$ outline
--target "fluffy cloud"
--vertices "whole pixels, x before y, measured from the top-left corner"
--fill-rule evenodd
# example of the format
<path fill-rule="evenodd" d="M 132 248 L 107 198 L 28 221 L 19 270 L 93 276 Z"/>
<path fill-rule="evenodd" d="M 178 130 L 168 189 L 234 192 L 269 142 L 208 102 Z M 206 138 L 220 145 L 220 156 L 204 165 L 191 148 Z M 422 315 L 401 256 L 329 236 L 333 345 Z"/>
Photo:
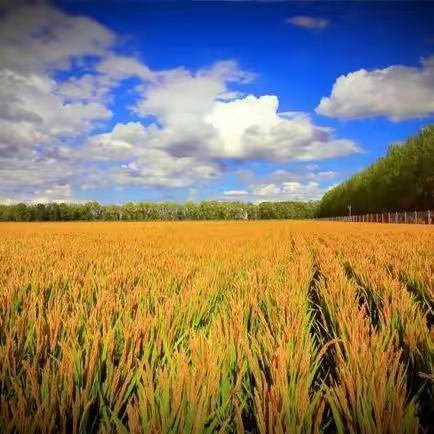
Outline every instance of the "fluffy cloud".
<path fill-rule="evenodd" d="M 44 72 L 48 69 L 69 69 L 73 60 L 88 55 L 101 56 L 107 53 L 109 48 L 113 43 L 115 39 L 114 33 L 91 19 L 81 16 L 69 16 L 51 6 L 38 4 L 26 4 L 20 7 L 11 9 L 1 23 L 0 30 L 0 48 L 2 68 L 7 68 L 26 73 L 30 71 L 35 72 Z"/>
<path fill-rule="evenodd" d="M 250 95 L 245 98 L 227 102 L 216 102 L 212 112 L 206 119 L 217 131 L 223 145 L 219 147 L 220 156 L 228 158 L 245 159 L 263 159 L 272 161 L 309 160 L 328 158 L 350 154 L 358 151 L 357 146 L 350 140 L 338 140 L 334 138 L 330 129 L 315 126 L 308 115 L 301 113 L 278 113 L 278 97 L 271 95 L 257 97 Z"/>
<path fill-rule="evenodd" d="M 2 196 L 9 197 L 17 201 L 35 201 L 36 199 L 46 201 L 58 201 L 71 199 L 72 196 L 71 185 L 76 176 L 75 168 L 71 165 L 69 161 L 58 155 L 54 155 L 50 157 L 46 155 L 39 155 L 37 151 L 32 151 L 32 158 L 25 159 L 23 165 L 23 159 L 19 157 L 3 157 L 0 152 L 0 169 L 1 191 Z"/>
<path fill-rule="evenodd" d="M 74 161 L 67 158 L 69 142 L 91 131 L 97 124 L 110 118 L 112 113 L 102 100 L 101 86 L 89 75 L 80 78 L 62 81 L 54 77 L 59 70 L 69 71 L 72 66 L 82 65 L 87 57 L 101 58 L 107 56 L 115 38 L 114 33 L 87 17 L 69 16 L 50 6 L 42 4 L 31 5 L 18 2 L 2 11 L 0 29 L 0 195 L 20 200 L 65 200 L 71 197 L 71 183 L 83 169 Z"/>
<path fill-rule="evenodd" d="M 238 176 L 241 182 L 248 185 L 244 189 L 223 191 L 223 199 L 233 199 L 254 202 L 292 200 L 297 201 L 307 201 L 320 199 L 324 193 L 334 186 L 327 185 L 327 181 L 336 177 L 338 173 L 331 171 L 312 171 L 319 169 L 319 165 L 307 165 L 307 166 L 295 168 L 292 170 L 285 170 L 281 169 L 273 171 L 265 175 L 258 176 L 254 172 L 242 170 L 238 172 Z"/>
<path fill-rule="evenodd" d="M 224 195 L 227 196 L 235 196 L 233 197 L 240 196 L 245 196 L 249 194 L 250 193 L 246 190 L 226 190 L 228 191 L 224 191 Z"/>
<path fill-rule="evenodd" d="M 332 130 L 314 125 L 309 116 L 303 113 L 278 113 L 278 99 L 274 94 L 257 97 L 252 95 L 244 96 L 230 86 L 234 83 L 240 85 L 250 81 L 254 77 L 251 73 L 241 70 L 234 60 L 217 63 L 209 69 L 203 69 L 194 74 L 184 69 L 179 69 L 158 74 L 158 79 L 143 90 L 143 94 L 135 109 L 142 117 L 151 116 L 157 117 L 162 127 L 152 135 L 152 143 L 157 147 L 166 149 L 174 155 L 181 156 L 197 155 L 203 158 L 228 158 L 241 160 L 260 159 L 275 161 L 286 161 L 290 159 L 311 160 L 347 155 L 358 151 L 357 147 L 352 141 L 334 139 Z"/>
<path fill-rule="evenodd" d="M 421 67 L 393 66 L 383 69 L 377 69 L 370 71 L 363 69 L 341 76 L 336 80 L 330 97 L 324 97 L 316 109 L 317 113 L 332 117 L 351 119 L 378 116 L 385 116 L 395 121 L 429 115 L 434 113 L 434 56 L 421 61 Z"/>
<path fill-rule="evenodd" d="M 286 23 L 299 27 L 307 29 L 321 30 L 327 28 L 330 23 L 328 19 L 315 17 L 305 16 L 294 16 L 286 19 Z"/>
<path fill-rule="evenodd" d="M 226 99 L 239 94 L 228 91 L 228 83 L 246 83 L 255 78 L 253 74 L 242 70 L 235 61 L 222 61 L 214 64 L 211 68 L 201 69 L 195 73 L 183 68 L 159 72 L 154 75 L 155 82 L 145 87 L 142 100 L 136 105 L 136 112 L 143 116 L 152 115 L 158 117 L 164 125 L 182 128 L 189 128 L 190 124 L 198 121 L 203 125 L 203 113 L 209 113 L 212 109 L 216 99 Z"/>
<path fill-rule="evenodd" d="M 233 159 L 242 161 L 262 159 L 274 162 L 279 161 L 320 159 L 353 153 L 359 150 L 352 141 L 334 139 L 330 130 L 314 126 L 309 117 L 302 114 L 292 114 L 278 115 L 277 110 L 277 98 L 272 96 L 257 97 L 249 96 L 245 98 L 226 102 L 214 101 L 209 115 L 192 111 L 187 112 L 197 121 L 192 123 L 186 120 L 178 125 L 176 120 L 172 122 L 171 116 L 177 117 L 178 113 L 170 113 L 164 119 L 168 122 L 161 127 L 154 124 L 145 127 L 141 122 L 133 122 L 116 125 L 111 132 L 92 136 L 87 142 L 82 152 L 90 160 L 102 162 L 118 162 L 123 168 L 113 177 L 113 171 L 107 171 L 108 177 L 103 178 L 105 183 L 109 179 L 124 185 L 153 185 L 182 186 L 190 185 L 202 179 L 207 180 L 218 176 L 223 170 L 222 162 L 226 159 Z M 310 179 L 322 179 L 332 176 L 333 172 L 310 173 Z"/>
<path fill-rule="evenodd" d="M 85 17 L 71 17 L 49 6 L 43 5 L 27 5 L 9 11 L 2 20 L 0 28 L 0 49 L 1 57 L 0 80 L 0 123 L 2 127 L 0 135 L 0 149 L 22 151 L 22 148 L 53 143 L 61 136 L 75 136 L 88 132 L 96 122 L 110 118 L 112 113 L 98 98 L 93 97 L 89 78 L 84 78 L 82 83 L 77 80 L 75 86 L 57 82 L 53 77 L 54 71 L 70 68 L 74 59 L 82 59 L 89 55 L 104 56 L 114 40 L 114 34 L 97 23 Z M 87 92 L 76 90 L 80 87 L 86 88 L 87 79 Z M 83 98 L 83 93 L 87 93 L 88 98 Z M 80 93 L 80 99 L 75 97 Z"/>
<path fill-rule="evenodd" d="M 278 113 L 278 97 L 269 95 L 258 97 L 251 95 L 245 97 L 222 101 L 219 95 L 228 93 L 228 80 L 245 80 L 248 74 L 241 72 L 235 62 L 222 62 L 209 69 L 194 74 L 184 71 L 174 71 L 144 91 L 143 100 L 137 105 L 137 111 L 144 116 L 152 115 L 158 119 L 160 124 L 152 123 L 145 127 L 140 121 L 116 125 L 111 132 L 93 136 L 87 141 L 83 153 L 90 159 L 96 161 L 117 161 L 122 168 L 107 172 L 108 177 L 99 177 L 106 182 L 110 179 L 117 184 L 182 186 L 191 185 L 203 179 L 208 180 L 218 176 L 223 171 L 222 160 L 231 159 L 244 162 L 250 160 L 267 160 L 273 162 L 280 162 L 292 160 L 315 160 L 351 154 L 359 150 L 352 141 L 334 138 L 332 130 L 314 125 L 308 115 L 301 113 Z M 312 180 L 323 179 L 332 173 L 310 174 Z"/>
<path fill-rule="evenodd" d="M 238 200 L 241 200 L 256 203 L 268 201 L 282 201 L 286 200 L 291 201 L 309 201 L 319 199 L 328 189 L 319 185 L 319 183 L 312 181 L 306 183 L 302 183 L 297 181 L 288 181 L 290 182 L 263 184 L 253 186 L 248 190 L 225 191 L 223 194 L 225 198 L 236 196 Z"/>
<path fill-rule="evenodd" d="M 359 150 L 351 140 L 335 139 L 332 129 L 316 126 L 308 115 L 301 113 L 279 113 L 278 98 L 273 95 L 255 96 L 246 94 L 243 87 L 255 78 L 255 74 L 244 70 L 233 60 L 221 61 L 195 72 L 182 67 L 162 71 L 152 70 L 136 57 L 118 55 L 113 48 L 118 40 L 117 35 L 94 20 L 81 16 L 70 16 L 48 5 L 35 4 L 10 9 L 0 19 L 0 196 L 27 200 L 68 200 L 79 186 L 83 188 L 138 186 L 179 188 L 194 187 L 217 177 L 225 171 L 225 161 L 229 159 L 241 163 L 252 160 L 279 162 L 294 160 L 314 160 L 346 155 Z M 119 123 L 108 132 L 97 134 L 92 132 L 112 117 L 113 91 L 122 81 L 132 77 L 137 78 L 134 84 L 137 100 L 132 110 L 144 121 Z M 279 184 L 279 194 L 286 194 L 287 187 Z M 258 186 L 252 194 L 259 195 L 262 187 Z"/>
<path fill-rule="evenodd" d="M 36 146 L 42 145 L 50 147 L 57 141 L 65 138 L 78 136 L 91 130 L 95 122 L 107 120 L 112 116 L 112 112 L 103 104 L 97 101 L 74 101 L 66 102 L 64 98 L 56 94 L 56 83 L 47 76 L 30 73 L 26 74 L 3 68 L 0 72 L 0 149 L 1 155 L 20 154 L 23 158 L 26 153 L 30 156 L 31 150 Z"/>
<path fill-rule="evenodd" d="M 336 177 L 337 175 L 338 174 L 334 171 L 320 171 L 316 173 L 309 173 L 305 175 L 306 179 L 319 180 L 332 179 Z"/>
<path fill-rule="evenodd" d="M 152 149 L 143 149 L 136 158 L 132 159 L 130 155 L 130 162 L 118 164 L 113 164 L 110 168 L 102 170 L 95 169 L 87 176 L 85 181 L 82 185 L 83 189 L 102 187 L 106 186 L 111 187 L 115 186 L 120 187 L 134 186 L 180 188 L 196 185 L 201 181 L 213 179 L 219 175 L 221 171 L 218 163 L 210 162 L 203 162 L 192 157 L 185 157 L 177 158 L 162 150 Z"/>
<path fill-rule="evenodd" d="M 132 57 L 113 55 L 111 55 L 103 59 L 97 66 L 97 71 L 110 77 L 113 79 L 125 79 L 134 76 L 142 79 L 143 80 L 154 80 L 155 74 L 145 65 L 138 60 Z"/>

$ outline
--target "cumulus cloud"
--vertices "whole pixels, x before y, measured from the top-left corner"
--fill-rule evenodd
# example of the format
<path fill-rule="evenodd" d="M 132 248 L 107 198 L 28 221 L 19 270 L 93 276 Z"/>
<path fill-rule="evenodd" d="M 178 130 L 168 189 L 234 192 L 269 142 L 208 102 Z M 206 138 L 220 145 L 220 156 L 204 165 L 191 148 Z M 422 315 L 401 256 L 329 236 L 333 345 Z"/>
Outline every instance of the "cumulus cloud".
<path fill-rule="evenodd" d="M 33 72 L 44 72 L 48 69 L 68 69 L 74 59 L 88 55 L 101 56 L 107 53 L 109 48 L 115 40 L 115 34 L 95 21 L 83 16 L 69 16 L 55 8 L 42 4 L 23 4 L 19 7 L 10 9 L 1 23 L 0 30 L 0 48 L 2 68 L 8 68 L 22 73 Z"/>
<path fill-rule="evenodd" d="M 295 16 L 285 19 L 286 23 L 299 27 L 306 29 L 315 30 L 322 30 L 328 27 L 330 23 L 328 19 L 316 17 L 306 16 L 298 15 L 300 16 Z"/>
<path fill-rule="evenodd" d="M 320 172 L 312 173 L 314 172 L 306 174 L 306 179 L 319 180 L 332 179 L 336 177 L 337 175 L 338 174 L 334 171 L 318 171 Z"/>
<path fill-rule="evenodd" d="M 216 62 L 211 68 L 201 69 L 194 73 L 184 68 L 179 68 L 172 70 L 156 72 L 154 76 L 156 81 L 145 87 L 142 98 L 137 105 L 135 109 L 137 113 L 143 116 L 152 115 L 156 116 L 166 125 L 176 125 L 181 126 L 202 119 L 204 113 L 210 112 L 216 99 L 226 99 L 239 94 L 230 92 L 228 88 L 228 83 L 246 83 L 254 79 L 254 74 L 241 69 L 234 60 Z"/>
<path fill-rule="evenodd" d="M 97 66 L 97 71 L 110 77 L 113 79 L 125 79 L 134 76 L 142 79 L 143 80 L 148 80 L 152 81 L 156 78 L 155 73 L 151 71 L 151 69 L 133 57 L 114 55 L 110 55 L 102 60 Z"/>
<path fill-rule="evenodd" d="M 225 190 L 223 194 L 226 196 L 235 196 L 233 197 L 240 196 L 245 196 L 249 194 L 250 193 L 246 190 L 227 190 L 226 192 Z"/>
<path fill-rule="evenodd" d="M 20 200 L 57 200 L 69 198 L 71 194 L 71 180 L 81 172 L 74 162 L 60 156 L 61 150 L 70 141 L 91 131 L 95 126 L 111 117 L 112 113 L 102 99 L 102 93 L 98 94 L 98 83 L 88 75 L 80 79 L 62 80 L 55 78 L 58 71 L 70 71 L 73 65 L 78 65 L 90 56 L 97 58 L 108 56 L 109 50 L 115 39 L 114 33 L 89 18 L 80 16 L 69 16 L 46 4 L 31 4 L 17 2 L 4 10 L 1 17 L 0 34 L 0 195 Z"/>
<path fill-rule="evenodd" d="M 279 102 L 277 96 L 269 95 L 258 97 L 250 95 L 244 98 L 228 102 L 216 102 L 212 112 L 206 119 L 217 131 L 222 143 L 219 149 L 220 155 L 227 158 L 244 159 L 262 159 L 281 162 L 293 159 L 298 160 L 313 160 L 346 155 L 359 151 L 355 143 L 349 140 L 334 139 L 331 129 L 315 126 L 309 116 L 303 113 L 278 113 L 278 106 Z"/>
<path fill-rule="evenodd" d="M 24 165 L 22 158 L 16 157 L 9 158 L 3 157 L 0 152 L 0 164 L 1 196 L 8 197 L 16 201 L 61 201 L 70 200 L 72 196 L 72 191 L 71 184 L 76 176 L 75 168 L 71 165 L 69 161 L 57 156 L 48 157 L 39 155 L 33 150 L 31 159 L 24 160 Z"/>
<path fill-rule="evenodd" d="M 243 190 L 225 191 L 223 194 L 225 198 L 231 198 L 235 197 L 239 200 L 257 203 L 268 201 L 310 201 L 320 199 L 324 193 L 329 189 L 325 187 L 321 187 L 318 182 L 312 181 L 305 183 L 297 181 L 289 181 L 287 182 L 253 185 L 247 190 Z"/>
<path fill-rule="evenodd" d="M 75 86 L 56 81 L 53 77 L 55 71 L 70 68 L 74 59 L 82 59 L 89 55 L 104 56 L 114 40 L 114 34 L 94 21 L 84 17 L 71 17 L 47 5 L 25 5 L 11 10 L 3 17 L 0 28 L 0 53 L 1 58 L 0 77 L 0 122 L 3 126 L 0 138 L 0 146 L 10 152 L 14 147 L 18 151 L 25 147 L 51 143 L 61 136 L 75 136 L 88 132 L 96 122 L 111 118 L 112 112 L 94 96 L 90 88 L 95 86 L 87 76 L 82 81 L 76 80 Z"/>
<path fill-rule="evenodd" d="M 119 164 L 113 164 L 110 168 L 102 170 L 95 169 L 87 176 L 85 181 L 82 185 L 83 189 L 102 187 L 106 186 L 111 187 L 115 186 L 122 187 L 131 186 L 181 188 L 196 185 L 201 181 L 215 179 L 220 173 L 220 168 L 218 163 L 210 162 L 203 162 L 192 157 L 185 157 L 177 158 L 162 150 L 152 149 L 144 149 L 132 161 Z"/>
<path fill-rule="evenodd" d="M 308 201 L 320 199 L 324 193 L 334 186 L 327 185 L 330 180 L 335 178 L 338 174 L 333 171 L 321 171 L 319 165 L 309 165 L 305 166 L 295 167 L 291 170 L 281 169 L 275 170 L 267 174 L 258 175 L 251 171 L 242 170 L 238 172 L 238 177 L 242 183 L 246 184 L 246 187 L 242 189 L 223 191 L 223 199 L 234 199 L 257 203 L 265 201 Z"/>
<path fill-rule="evenodd" d="M 349 140 L 335 138 L 333 130 L 315 125 L 306 113 L 279 112 L 277 95 L 254 96 L 244 93 L 244 86 L 254 80 L 255 74 L 241 68 L 235 60 L 219 61 L 210 66 L 193 71 L 182 67 L 165 70 L 153 70 L 136 57 L 119 55 L 114 48 L 119 39 L 115 33 L 88 17 L 68 15 L 49 5 L 35 4 L 11 8 L 1 17 L 0 34 L 0 195 L 4 198 L 16 197 L 25 200 L 68 200 L 77 188 L 120 187 L 131 185 L 147 187 L 192 188 L 216 178 L 226 170 L 225 161 L 229 159 L 241 163 L 253 160 L 280 162 L 292 160 L 316 160 L 351 154 L 358 151 L 356 144 Z M 135 77 L 134 89 L 137 100 L 131 110 L 143 121 L 118 123 L 111 130 L 97 134 L 93 131 L 99 126 L 102 132 L 106 121 L 111 120 L 114 90 L 122 81 Z M 258 186 L 251 194 L 259 195 L 262 187 Z M 284 184 L 278 186 L 281 192 L 286 192 Z"/>
<path fill-rule="evenodd" d="M 244 98 L 226 102 L 216 101 L 209 106 L 210 113 L 195 112 L 192 108 L 186 116 L 191 115 L 195 122 L 190 122 L 183 116 L 184 121 L 178 125 L 177 113 L 168 112 L 162 127 L 152 124 L 145 126 L 139 121 L 116 125 L 111 132 L 91 136 L 81 152 L 87 159 L 102 162 L 119 162 L 123 168 L 115 177 L 117 183 L 130 184 L 179 186 L 192 184 L 201 179 L 213 179 L 223 171 L 223 160 L 232 159 L 244 162 L 251 160 L 267 160 L 273 162 L 280 162 L 292 160 L 314 160 L 350 154 L 359 150 L 352 141 L 335 139 L 329 129 L 317 127 L 312 123 L 309 117 L 303 114 L 279 115 L 277 111 L 278 98 L 271 96 L 260 97 L 248 96 Z M 322 179 L 333 175 L 328 172 L 310 175 L 312 179 Z M 189 169 L 188 164 L 195 166 Z M 177 177 L 170 181 L 171 176 Z"/>
<path fill-rule="evenodd" d="M 330 96 L 322 98 L 315 112 L 326 116 L 349 119 L 365 118 L 377 116 L 384 116 L 394 121 L 430 115 L 434 113 L 434 56 L 427 59 L 422 59 L 420 67 L 412 67 L 397 65 L 382 69 L 368 70 L 362 69 L 339 77 L 335 82 Z"/>

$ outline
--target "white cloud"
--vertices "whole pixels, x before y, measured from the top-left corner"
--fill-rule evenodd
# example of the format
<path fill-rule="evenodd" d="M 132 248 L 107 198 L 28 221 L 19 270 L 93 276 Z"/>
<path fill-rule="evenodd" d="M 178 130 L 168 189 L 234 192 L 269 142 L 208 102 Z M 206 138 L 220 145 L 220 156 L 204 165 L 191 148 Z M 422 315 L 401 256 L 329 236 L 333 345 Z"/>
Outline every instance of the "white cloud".
<path fill-rule="evenodd" d="M 299 27 L 307 29 L 322 30 L 328 27 L 330 23 L 328 19 L 308 16 L 298 15 L 300 16 L 295 16 L 285 19 L 286 23 Z"/>
<path fill-rule="evenodd" d="M 304 166 L 306 170 L 311 171 L 313 171 L 319 169 L 319 166 L 316 164 L 309 164 Z"/>
<path fill-rule="evenodd" d="M 331 179 L 336 177 L 337 175 L 338 174 L 334 171 L 320 171 L 318 172 L 312 172 L 305 175 L 306 180 L 307 179 L 316 180 Z"/>
<path fill-rule="evenodd" d="M 322 187 L 316 182 L 312 181 L 305 183 L 294 181 L 290 181 L 288 182 L 253 185 L 251 185 L 249 189 L 236 191 L 237 194 L 227 194 L 232 192 L 231 191 L 223 193 L 225 197 L 235 196 L 240 200 L 256 203 L 268 201 L 305 201 L 318 200 L 329 188 Z"/>
<path fill-rule="evenodd" d="M 2 20 L 0 28 L 0 48 L 2 68 L 7 68 L 26 73 L 30 71 L 41 72 L 54 69 L 68 69 L 73 59 L 89 55 L 101 56 L 107 53 L 109 48 L 115 40 L 115 34 L 95 21 L 83 16 L 69 16 L 49 5 L 39 4 L 30 5 L 26 4 L 21 7 L 11 9 Z"/>
<path fill-rule="evenodd" d="M 263 159 L 271 161 L 306 160 L 312 160 L 346 155 L 359 151 L 355 143 L 349 140 L 338 140 L 334 138 L 331 129 L 315 126 L 309 116 L 303 113 L 278 113 L 278 98 L 272 94 L 258 97 L 250 95 L 245 98 L 227 102 L 216 102 L 210 115 L 205 118 L 217 131 L 222 143 L 218 150 L 221 157 L 241 159 Z"/>
<path fill-rule="evenodd" d="M 32 5 L 26 3 L 20 6 L 9 4 L 0 20 L 0 195 L 30 202 L 34 197 L 41 201 L 71 198 L 72 184 L 87 169 L 74 158 L 74 154 L 68 146 L 80 136 L 89 133 L 95 126 L 111 117 L 112 113 L 104 101 L 117 79 L 101 73 L 97 74 L 84 61 L 90 56 L 96 60 L 111 56 L 110 49 L 116 38 L 115 34 L 93 20 L 80 16 L 69 16 L 53 7 L 41 3 Z M 80 77 L 72 77 L 66 80 L 55 78 L 60 69 L 71 73 L 73 65 L 81 65 L 89 72 Z"/>
<path fill-rule="evenodd" d="M 258 98 L 249 96 L 245 98 L 228 102 L 214 101 L 211 114 L 195 114 L 196 123 L 186 121 L 178 127 L 177 123 L 167 120 L 168 124 L 161 127 L 151 124 L 145 127 L 141 122 L 117 124 L 110 133 L 99 134 L 91 137 L 79 152 L 91 161 L 117 162 L 122 166 L 122 170 L 107 171 L 104 182 L 112 181 L 115 185 L 119 184 L 180 186 L 191 185 L 200 180 L 208 180 L 217 177 L 222 171 L 222 161 L 227 158 L 245 161 L 256 159 L 275 161 L 304 160 L 320 159 L 353 153 L 359 149 L 350 141 L 334 139 L 330 130 L 314 126 L 309 117 L 300 113 L 291 118 L 280 116 L 277 112 L 277 98 L 270 96 Z M 311 179 L 322 179 L 332 176 L 330 171 L 310 174 Z M 281 179 L 287 177 L 288 173 L 282 173 Z M 167 119 L 178 114 L 171 112 Z"/>
<path fill-rule="evenodd" d="M 41 203 L 45 204 L 50 203 L 66 203 L 71 202 L 76 203 L 81 201 L 74 199 L 72 195 L 71 186 L 67 184 L 68 185 L 55 185 L 44 190 L 36 189 L 29 193 L 14 193 L 13 198 L 0 198 L 0 204 L 5 205 L 10 205 L 18 203 L 37 204 Z"/>
<path fill-rule="evenodd" d="M 223 101 L 218 96 L 228 91 L 226 80 L 249 75 L 239 71 L 235 63 L 223 62 L 225 74 L 216 75 L 215 70 L 221 71 L 220 63 L 209 70 L 203 70 L 194 75 L 184 70 L 173 72 L 160 83 L 152 86 L 145 91 L 144 99 L 137 105 L 137 111 L 143 116 L 152 115 L 160 121 L 161 128 L 153 124 L 148 128 L 141 127 L 141 136 L 134 139 L 121 139 L 116 130 L 99 138 L 104 142 L 113 140 L 113 152 L 119 150 L 119 140 L 129 143 L 133 146 L 142 146 L 146 141 L 146 146 L 166 150 L 175 156 L 181 157 L 194 156 L 203 160 L 216 159 L 235 159 L 243 161 L 257 159 L 272 161 L 309 160 L 328 158 L 351 154 L 360 150 L 351 140 L 333 138 L 333 130 L 314 125 L 309 116 L 303 113 L 278 113 L 278 98 L 272 94 L 259 97 L 251 95 L 241 98 Z"/>
<path fill-rule="evenodd" d="M 85 75 L 82 79 L 71 79 L 68 85 L 53 78 L 54 71 L 70 68 L 73 61 L 78 62 L 86 56 L 105 56 L 116 35 L 89 18 L 78 16 L 69 16 L 50 6 L 41 4 L 33 5 L 26 4 L 20 7 L 9 8 L 1 20 L 0 31 L 0 51 L 1 55 L 0 80 L 0 157 L 20 155 L 23 166 L 31 158 L 33 149 L 38 146 L 49 151 L 65 138 L 78 136 L 89 132 L 96 123 L 109 119 L 113 113 L 95 96 L 96 82 Z"/>
<path fill-rule="evenodd" d="M 87 161 L 102 161 L 114 163 L 113 167 L 88 178 L 85 184 L 85 188 L 92 188 L 104 185 L 134 185 L 168 187 L 184 187 L 193 185 L 200 181 L 213 179 L 219 175 L 221 171 L 220 163 L 211 159 L 202 159 L 195 156 L 176 156 L 164 149 L 158 148 L 161 133 L 152 125 L 146 128 L 139 122 L 131 122 L 126 124 L 117 124 L 110 133 L 99 134 L 90 138 L 83 148 L 78 150 L 80 155 L 86 155 Z"/>
<path fill-rule="evenodd" d="M 259 159 L 274 162 L 294 160 L 314 160 L 345 155 L 359 151 L 351 140 L 335 139 L 331 129 L 316 126 L 307 114 L 293 112 L 279 113 L 277 95 L 246 96 L 242 86 L 255 79 L 255 74 L 244 70 L 233 60 L 219 61 L 207 68 L 191 71 L 183 67 L 160 71 L 152 70 L 136 57 L 118 55 L 113 48 L 118 40 L 117 35 L 92 19 L 80 16 L 70 16 L 49 5 L 36 4 L 10 9 L 0 20 L 0 195 L 7 198 L 54 200 L 71 198 L 75 188 L 118 187 L 132 185 L 177 188 L 186 187 L 197 188 L 200 183 L 214 179 L 226 170 L 224 163 L 227 158 L 242 162 Z M 133 110 L 147 121 L 119 123 L 110 131 L 98 134 L 92 132 L 112 117 L 113 90 L 122 80 L 136 77 L 135 90 L 138 98 Z M 269 190 L 268 194 L 286 194 L 285 186 L 276 183 L 280 193 Z M 258 185 L 254 194 L 260 195 L 262 186 Z"/>
<path fill-rule="evenodd" d="M 333 86 L 331 96 L 322 98 L 320 104 L 316 109 L 317 113 L 332 117 L 351 119 L 384 116 L 394 121 L 424 116 L 434 113 L 434 56 L 421 61 L 421 67 L 412 67 L 396 65 L 383 69 L 377 69 L 370 71 L 363 69 L 339 77 Z"/>
<path fill-rule="evenodd" d="M 227 190 L 226 192 L 225 190 L 223 194 L 226 196 L 244 196 L 249 194 L 247 190 Z"/>
<path fill-rule="evenodd" d="M 228 88 L 227 83 L 246 83 L 254 78 L 254 74 L 242 70 L 235 61 L 222 61 L 214 64 L 211 68 L 201 69 L 195 73 L 183 68 L 178 68 L 173 70 L 157 72 L 154 74 L 155 82 L 145 87 L 142 100 L 137 105 L 136 109 L 137 113 L 143 116 L 151 115 L 156 116 L 167 126 L 175 125 L 179 127 L 199 120 L 203 120 L 203 114 L 210 112 L 216 99 L 226 99 L 239 93 L 231 93 Z"/>
<path fill-rule="evenodd" d="M 132 186 L 180 188 L 194 186 L 198 185 L 202 181 L 210 180 L 215 178 L 219 175 L 221 170 L 218 164 L 213 162 L 203 162 L 193 157 L 174 157 L 164 150 L 150 149 L 143 149 L 136 158 L 132 159 L 132 161 L 113 165 L 109 169 L 101 170 L 94 170 L 87 176 L 85 181 L 82 185 L 83 189 L 111 186 Z"/>
<path fill-rule="evenodd" d="M 327 185 L 329 181 L 337 176 L 337 173 L 333 171 L 321 171 L 319 165 L 308 165 L 304 166 L 296 166 L 291 170 L 281 169 L 275 170 L 269 173 L 259 175 L 250 170 L 241 170 L 237 172 L 238 178 L 246 187 L 238 190 L 223 191 L 223 199 L 235 198 L 239 200 L 257 203 L 265 201 L 308 201 L 321 199 L 322 195 L 335 185 L 331 187 Z"/>
<path fill-rule="evenodd" d="M 154 73 L 145 65 L 136 59 L 132 57 L 113 55 L 107 57 L 100 62 L 97 67 L 97 71 L 107 75 L 115 79 L 125 79 L 134 76 L 142 79 L 143 80 L 154 80 L 156 77 Z"/>
<path fill-rule="evenodd" d="M 24 160 L 18 156 L 12 157 L 3 157 L 0 151 L 0 165 L 1 195 L 10 198 L 14 201 L 20 201 L 29 202 L 37 200 L 52 201 L 63 201 L 72 198 L 72 188 L 71 184 L 77 175 L 76 169 L 69 160 L 64 159 L 58 155 L 51 157 L 41 156 L 34 151 L 31 158 L 25 158 Z"/>
<path fill-rule="evenodd" d="M 30 73 L 24 74 L 3 68 L 0 72 L 0 100 L 2 104 L 0 111 L 0 143 L 4 146 L 19 148 L 23 146 L 32 147 L 39 144 L 47 144 L 60 135 L 70 135 L 74 136 L 85 133 L 91 129 L 94 122 L 109 119 L 113 113 L 99 102 L 67 102 L 55 93 L 56 83 L 47 76 Z"/>
<path fill-rule="evenodd" d="M 281 191 L 281 187 L 279 187 L 275 184 L 264 184 L 266 185 L 261 185 L 256 187 L 253 191 L 253 195 L 258 196 L 266 196 L 268 197 L 278 195 Z"/>
<path fill-rule="evenodd" d="M 222 170 L 222 160 L 235 159 L 244 162 L 250 160 L 267 160 L 273 162 L 284 162 L 292 160 L 314 160 L 346 155 L 360 151 L 352 141 L 334 139 L 332 130 L 314 125 L 308 115 L 301 113 L 278 113 L 278 97 L 270 95 L 256 97 L 252 95 L 239 99 L 224 101 L 218 99 L 219 92 L 226 92 L 226 82 L 217 80 L 212 71 L 219 68 L 214 67 L 194 75 L 185 71 L 173 73 L 167 84 L 153 84 L 151 91 L 145 91 L 146 99 L 141 102 L 142 114 L 153 114 L 161 124 L 152 123 L 145 127 L 140 121 L 116 125 L 111 132 L 92 136 L 80 152 L 92 161 L 119 162 L 124 169 L 107 172 L 104 182 L 141 185 L 162 185 L 173 186 L 190 185 L 201 179 L 208 180 L 218 176 Z M 232 76 L 243 76 L 236 69 L 236 65 L 232 63 L 230 70 L 227 66 L 224 71 Z M 329 178 L 332 173 L 311 173 L 310 180 Z M 162 175 L 162 169 L 167 170 L 167 176 Z M 190 94 L 187 104 L 182 102 Z M 187 169 L 188 163 L 196 166 Z M 179 166 L 184 171 L 183 176 L 179 171 Z M 174 96 L 174 105 L 169 103 Z M 287 173 L 283 173 L 281 178 L 287 177 Z M 175 175 L 177 179 L 169 180 Z M 187 176 L 191 177 L 188 183 Z"/>

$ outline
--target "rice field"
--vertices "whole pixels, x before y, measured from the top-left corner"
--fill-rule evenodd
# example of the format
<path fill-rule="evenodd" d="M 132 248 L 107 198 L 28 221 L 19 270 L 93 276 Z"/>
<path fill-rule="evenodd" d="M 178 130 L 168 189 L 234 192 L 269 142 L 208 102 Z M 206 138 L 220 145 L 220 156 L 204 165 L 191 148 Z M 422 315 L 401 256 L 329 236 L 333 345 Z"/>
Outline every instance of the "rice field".
<path fill-rule="evenodd" d="M 209 433 L 213 432 L 278 433 L 418 433 L 431 430 L 429 415 L 433 412 L 434 264 L 434 229 L 428 226 L 322 222 L 272 221 L 266 222 L 88 223 L 5 223 L 0 225 L 0 432 L 30 432 Z"/>

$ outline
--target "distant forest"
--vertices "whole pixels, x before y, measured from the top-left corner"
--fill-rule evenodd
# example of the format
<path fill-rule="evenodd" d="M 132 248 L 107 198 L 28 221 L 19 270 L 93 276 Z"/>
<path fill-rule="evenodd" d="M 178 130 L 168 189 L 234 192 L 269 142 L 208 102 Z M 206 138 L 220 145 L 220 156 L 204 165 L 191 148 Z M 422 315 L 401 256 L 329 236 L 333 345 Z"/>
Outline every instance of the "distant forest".
<path fill-rule="evenodd" d="M 381 158 L 367 168 L 335 187 L 324 195 L 318 206 L 317 217 L 324 217 L 348 215 L 348 206 L 351 205 L 353 215 L 369 213 L 390 212 L 397 211 L 434 210 L 434 125 L 430 125 L 422 130 L 418 135 L 410 138 L 404 143 L 390 146 L 385 157 Z"/>
<path fill-rule="evenodd" d="M 314 202 L 307 203 L 299 202 L 264 202 L 257 205 L 249 203 L 233 202 L 204 201 L 200 203 L 188 202 L 184 204 L 143 202 L 134 203 L 130 202 L 123 205 L 102 205 L 97 202 L 90 202 L 83 204 L 56 203 L 28 205 L 22 203 L 11 205 L 0 205 L 0 221 L 120 221 L 155 221 L 159 220 L 168 221 L 191 220 L 227 220 L 294 219 L 306 219 L 314 217 L 316 206 Z"/>

